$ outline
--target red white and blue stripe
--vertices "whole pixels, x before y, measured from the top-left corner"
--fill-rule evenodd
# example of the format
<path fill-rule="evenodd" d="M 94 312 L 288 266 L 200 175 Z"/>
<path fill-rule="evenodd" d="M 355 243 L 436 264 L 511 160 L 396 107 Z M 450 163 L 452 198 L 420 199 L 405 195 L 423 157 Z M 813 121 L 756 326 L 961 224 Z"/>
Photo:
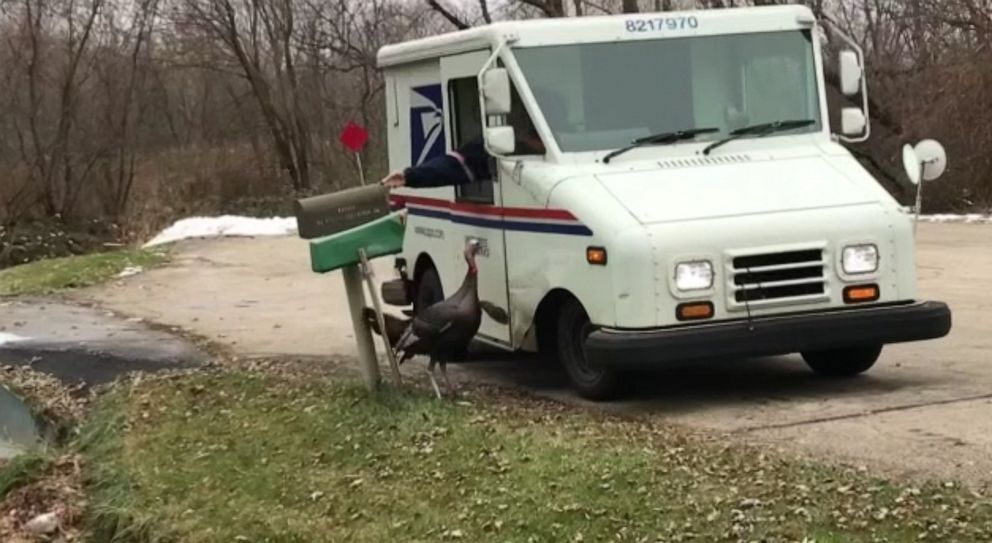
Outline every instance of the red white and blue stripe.
<path fill-rule="evenodd" d="M 573 214 L 566 210 L 493 206 L 420 197 L 391 195 L 392 208 L 406 208 L 410 216 L 421 216 L 444 220 L 449 220 L 453 223 L 513 231 L 584 236 L 592 236 L 592 231 L 578 220 Z"/>

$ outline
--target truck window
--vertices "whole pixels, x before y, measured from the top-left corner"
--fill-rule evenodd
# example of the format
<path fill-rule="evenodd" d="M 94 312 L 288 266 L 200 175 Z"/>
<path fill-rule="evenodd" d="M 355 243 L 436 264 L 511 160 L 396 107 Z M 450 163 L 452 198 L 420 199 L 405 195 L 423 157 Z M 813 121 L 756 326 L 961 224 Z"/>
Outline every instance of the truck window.
<path fill-rule="evenodd" d="M 792 133 L 816 132 L 821 126 L 813 47 L 809 31 L 786 31 L 528 47 L 513 52 L 560 147 L 565 153 L 619 148 L 636 138 L 662 132 L 701 127 L 718 127 L 721 132 L 697 138 L 699 142 L 718 138 L 741 126 L 787 119 L 811 119 L 816 122 Z"/>
<path fill-rule="evenodd" d="M 511 81 L 511 112 L 504 121 L 514 128 L 516 140 L 516 148 L 510 156 L 533 155 L 544 155 L 544 145 L 537 133 L 536 128 L 515 87 Z M 549 111 L 554 111 L 553 106 L 549 106 Z"/>
<path fill-rule="evenodd" d="M 452 147 L 456 149 L 473 140 L 482 138 L 482 118 L 479 101 L 477 80 L 474 76 L 449 80 L 448 86 L 449 100 L 452 109 L 450 123 L 450 128 Z M 517 141 L 516 149 L 511 155 L 544 155 L 544 146 L 538 135 L 535 127 L 514 85 L 511 84 L 511 112 L 508 116 L 496 120 L 497 124 L 507 123 L 514 127 Z M 456 187 L 456 200 L 480 203 L 494 203 L 492 178 Z"/>
<path fill-rule="evenodd" d="M 478 84 L 475 76 L 448 80 L 448 96 L 451 109 L 450 120 L 451 125 L 450 130 L 452 147 L 456 149 L 473 140 L 482 138 L 482 121 L 478 93 Z M 485 179 L 455 187 L 456 201 L 463 201 L 490 204 L 494 202 L 493 195 L 493 184 L 491 179 Z"/>

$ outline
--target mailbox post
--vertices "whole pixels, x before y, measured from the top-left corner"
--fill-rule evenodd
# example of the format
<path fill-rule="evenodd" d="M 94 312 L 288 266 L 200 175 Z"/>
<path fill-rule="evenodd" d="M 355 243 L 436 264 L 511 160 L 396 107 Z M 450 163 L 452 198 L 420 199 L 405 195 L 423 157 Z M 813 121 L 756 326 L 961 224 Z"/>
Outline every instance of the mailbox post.
<path fill-rule="evenodd" d="M 363 311 L 366 306 L 362 280 L 368 285 L 381 331 L 385 329 L 381 306 L 374 286 L 369 259 L 401 252 L 404 226 L 398 214 L 390 214 L 387 187 L 369 186 L 298 200 L 295 209 L 300 237 L 310 240 L 311 269 L 316 273 L 325 273 L 339 269 L 342 271 L 363 379 L 370 392 L 376 390 L 380 382 L 379 368 L 371 331 L 363 316 Z M 383 339 L 395 382 L 400 384 L 400 372 L 388 339 L 383 334 Z"/>
<path fill-rule="evenodd" d="M 357 265 L 353 264 L 341 268 L 348 301 L 350 315 L 352 322 L 362 376 L 367 388 L 372 392 L 378 388 L 380 381 L 380 373 L 371 331 L 363 316 L 363 309 L 365 305 L 361 271 Z"/>

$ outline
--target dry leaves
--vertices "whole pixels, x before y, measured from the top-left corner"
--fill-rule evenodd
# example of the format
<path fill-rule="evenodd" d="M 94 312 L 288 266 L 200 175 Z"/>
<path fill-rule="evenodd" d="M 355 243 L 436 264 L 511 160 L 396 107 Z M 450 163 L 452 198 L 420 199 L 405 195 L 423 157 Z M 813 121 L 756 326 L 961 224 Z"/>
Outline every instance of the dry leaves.
<path fill-rule="evenodd" d="M 65 542 L 82 540 L 80 526 L 86 504 L 79 456 L 74 454 L 67 454 L 56 459 L 41 476 L 34 481 L 11 492 L 0 504 L 0 542 L 18 543 L 59 538 Z M 32 529 L 32 520 L 35 527 L 46 523 L 53 515 L 55 523 L 54 532 L 38 534 L 39 529 Z"/>
<path fill-rule="evenodd" d="M 73 423 L 81 420 L 85 411 L 89 396 L 84 383 L 70 386 L 49 375 L 24 366 L 2 365 L 0 369 L 0 383 L 19 395 L 24 399 L 37 415 L 49 420 L 61 423 Z"/>

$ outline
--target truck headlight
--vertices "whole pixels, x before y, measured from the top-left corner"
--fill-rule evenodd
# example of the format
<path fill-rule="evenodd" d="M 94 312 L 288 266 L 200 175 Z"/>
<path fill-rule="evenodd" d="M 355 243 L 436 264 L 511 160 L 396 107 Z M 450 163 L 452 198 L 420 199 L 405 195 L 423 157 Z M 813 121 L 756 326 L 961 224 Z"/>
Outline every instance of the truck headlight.
<path fill-rule="evenodd" d="M 692 261 L 677 264 L 675 276 L 677 289 L 681 291 L 686 291 L 705 290 L 711 288 L 713 284 L 713 267 L 710 261 Z"/>
<path fill-rule="evenodd" d="M 871 273 L 877 271 L 879 262 L 879 256 L 877 246 L 873 244 L 858 245 L 848 246 L 843 249 L 842 258 L 842 264 L 844 272 L 851 275 Z"/>

